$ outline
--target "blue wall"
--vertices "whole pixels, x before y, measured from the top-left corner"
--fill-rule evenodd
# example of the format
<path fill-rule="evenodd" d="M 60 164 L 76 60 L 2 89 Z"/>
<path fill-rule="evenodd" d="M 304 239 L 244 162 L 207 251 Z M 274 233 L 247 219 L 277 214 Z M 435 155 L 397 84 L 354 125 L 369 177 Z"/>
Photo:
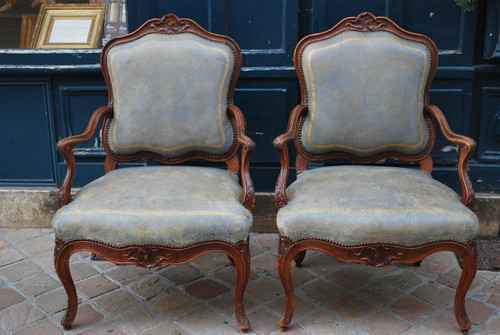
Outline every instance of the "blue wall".
<path fill-rule="evenodd" d="M 272 146 L 272 140 L 285 130 L 290 110 L 299 102 L 299 91 L 292 60 L 294 47 L 302 36 L 328 29 L 346 16 L 354 16 L 363 11 L 370 11 L 377 15 L 387 16 L 405 29 L 425 34 L 432 38 L 438 46 L 440 57 L 438 72 L 431 91 L 431 102 L 441 107 L 453 129 L 457 132 L 469 135 L 478 141 L 478 149 L 469 165 L 476 192 L 500 192 L 500 47 L 499 38 L 500 10 L 499 1 L 480 1 L 474 11 L 468 12 L 456 6 L 453 0 L 359 0 L 353 1 L 331 0 L 255 0 L 251 1 L 207 0 L 151 0 L 128 0 L 129 30 L 135 29 L 148 19 L 172 12 L 178 16 L 192 18 L 208 30 L 232 36 L 241 47 L 243 54 L 243 67 L 237 87 L 235 101 L 242 109 L 247 119 L 249 134 L 257 143 L 257 150 L 252 161 L 252 174 L 258 191 L 272 191 L 279 171 L 279 158 Z M 81 51 L 68 51 L 0 50 L 0 96 L 2 121 L 0 125 L 0 186 L 15 185 L 24 186 L 59 185 L 65 173 L 65 163 L 55 150 L 55 142 L 62 137 L 83 132 L 93 110 L 107 103 L 107 94 L 99 65 L 99 50 Z M 104 173 L 103 164 L 104 154 L 98 133 L 94 138 L 77 149 L 77 171 L 75 186 L 81 186 Z M 434 151 L 435 165 L 434 176 L 456 189 L 460 189 L 456 172 L 457 153 L 440 134 Z M 136 165 L 153 164 L 148 161 L 138 161 Z"/>

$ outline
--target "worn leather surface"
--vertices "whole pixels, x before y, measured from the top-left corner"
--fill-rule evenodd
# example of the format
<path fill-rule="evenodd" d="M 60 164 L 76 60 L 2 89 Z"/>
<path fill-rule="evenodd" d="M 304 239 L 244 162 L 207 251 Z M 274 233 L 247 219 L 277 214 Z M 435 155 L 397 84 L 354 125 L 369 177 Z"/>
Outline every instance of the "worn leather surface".
<path fill-rule="evenodd" d="M 54 216 L 53 223 L 56 237 L 64 241 L 79 240 L 92 240 L 118 247 L 141 244 L 154 244 L 175 247 L 181 247 L 208 240 L 220 240 L 234 243 L 247 239 L 252 223 L 252 214 L 241 204 L 242 190 L 235 175 L 229 171 L 215 168 L 175 166 L 156 166 L 119 169 L 111 172 L 87 185 L 76 194 L 73 202 L 61 208 Z"/>
<path fill-rule="evenodd" d="M 110 148 L 117 154 L 128 155 L 143 151 L 151 151 L 164 156 L 171 157 L 180 156 L 192 151 L 201 151 L 212 154 L 223 154 L 231 148 L 233 141 L 232 126 L 227 116 L 227 96 L 234 66 L 234 55 L 227 45 L 206 40 L 194 34 L 185 33 L 176 35 L 151 34 L 132 42 L 114 47 L 109 52 L 107 60 L 114 98 L 114 116 L 108 136 Z"/>
<path fill-rule="evenodd" d="M 462 204 L 454 191 L 420 171 L 406 168 L 371 166 L 335 166 L 314 169 L 303 172 L 294 183 L 290 185 L 287 191 L 289 203 L 278 212 L 277 221 L 280 234 L 295 240 L 307 238 L 318 238 L 345 245 L 372 243 L 394 243 L 406 246 L 420 245 L 428 242 L 449 240 L 463 242 L 471 240 L 478 233 L 478 220 L 474 213 Z"/>
<path fill-rule="evenodd" d="M 422 44 L 404 40 L 388 32 L 377 32 L 367 33 L 352 31 L 347 31 L 329 39 L 307 45 L 302 55 L 302 63 L 308 95 L 309 112 L 305 120 L 300 138 L 304 148 L 312 154 L 321 154 L 332 151 L 341 151 L 361 156 L 370 156 L 385 151 L 395 151 L 412 156 L 421 153 L 425 148 L 429 139 L 427 127 L 423 118 L 423 94 L 430 67 L 431 58 L 429 50 Z"/>

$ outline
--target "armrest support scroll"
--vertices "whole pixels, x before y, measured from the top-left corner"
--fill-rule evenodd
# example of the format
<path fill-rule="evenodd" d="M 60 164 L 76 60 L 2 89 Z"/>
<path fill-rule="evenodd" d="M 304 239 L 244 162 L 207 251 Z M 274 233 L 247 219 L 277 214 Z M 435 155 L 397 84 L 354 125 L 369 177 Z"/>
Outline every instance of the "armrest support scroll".
<path fill-rule="evenodd" d="M 235 121 L 236 136 L 239 143 L 242 147 L 241 160 L 241 176 L 243 187 L 243 192 L 244 192 L 242 204 L 251 211 L 253 211 L 255 203 L 255 190 L 253 182 L 250 175 L 250 160 L 252 155 L 256 148 L 256 143 L 246 135 L 246 124 L 242 111 L 236 106 L 232 105 L 228 107 L 229 116 Z"/>
<path fill-rule="evenodd" d="M 298 128 L 299 118 L 303 113 L 307 111 L 307 106 L 299 103 L 292 111 L 290 116 L 286 133 L 280 135 L 273 140 L 273 145 L 280 155 L 281 166 L 279 175 L 275 187 L 275 204 L 278 210 L 279 209 L 285 206 L 288 202 L 286 194 L 286 188 L 289 170 L 290 159 L 288 149 L 288 142 L 294 139 Z"/>
<path fill-rule="evenodd" d="M 102 106 L 93 113 L 85 131 L 81 134 L 64 138 L 58 141 L 56 146 L 58 151 L 64 156 L 67 164 L 67 171 L 58 195 L 58 204 L 60 208 L 72 201 L 71 194 L 71 190 L 75 175 L 75 159 L 73 149 L 76 145 L 80 144 L 88 140 L 93 136 L 100 121 L 105 115 L 111 114 L 113 110 L 111 106 Z"/>
<path fill-rule="evenodd" d="M 459 177 L 463 192 L 461 201 L 466 206 L 472 210 L 474 208 L 475 196 L 471 181 L 467 171 L 469 158 L 476 147 L 476 143 L 473 139 L 466 136 L 457 134 L 452 131 L 442 111 L 436 105 L 428 105 L 424 107 L 425 111 L 435 118 L 441 129 L 444 136 L 451 142 L 459 146 L 460 148 L 458 169 Z"/>

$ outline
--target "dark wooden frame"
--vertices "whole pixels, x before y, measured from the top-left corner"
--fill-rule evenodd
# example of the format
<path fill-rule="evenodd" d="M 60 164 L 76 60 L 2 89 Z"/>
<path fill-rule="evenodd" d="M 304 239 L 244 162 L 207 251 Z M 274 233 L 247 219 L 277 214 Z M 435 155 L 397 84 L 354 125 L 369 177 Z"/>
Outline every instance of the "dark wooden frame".
<path fill-rule="evenodd" d="M 82 134 L 62 139 L 57 144 L 57 149 L 65 158 L 67 165 L 67 172 L 58 196 L 58 202 L 60 207 L 72 202 L 71 189 L 75 174 L 75 158 L 73 150 L 75 146 L 88 140 L 93 136 L 101 120 L 103 120 L 102 132 L 103 146 L 106 152 L 105 167 L 106 172 L 116 169 L 118 162 L 127 162 L 148 157 L 164 164 L 175 164 L 184 162 L 190 159 L 200 158 L 214 162 L 225 162 L 230 170 L 236 173 L 240 172 L 244 192 L 242 204 L 253 212 L 255 200 L 255 190 L 249 171 L 250 159 L 256 145 L 246 134 L 246 123 L 241 110 L 234 103 L 233 99 L 236 82 L 240 72 L 242 61 L 241 50 L 231 38 L 209 32 L 190 19 L 178 19 L 174 14 L 169 14 L 160 19 L 151 19 L 137 30 L 127 35 L 121 36 L 107 43 L 101 53 L 101 66 L 108 89 L 108 105 L 97 109 L 93 114 L 86 129 Z M 233 126 L 235 137 L 233 145 L 227 153 L 218 156 L 200 152 L 190 152 L 182 156 L 168 158 L 148 151 L 126 156 L 116 155 L 108 146 L 106 133 L 113 117 L 113 107 L 114 99 L 106 60 L 109 50 L 114 46 L 133 41 L 146 35 L 155 33 L 166 34 L 176 34 L 191 33 L 211 41 L 224 44 L 230 47 L 235 57 L 235 64 L 228 92 L 228 103 L 227 114 Z M 237 273 L 237 281 L 234 298 L 235 312 L 237 323 L 243 332 L 247 332 L 250 327 L 243 305 L 243 295 L 250 273 L 250 257 L 248 239 L 235 244 L 219 241 L 209 241 L 181 248 L 172 248 L 168 246 L 152 245 L 130 246 L 118 248 L 94 241 L 79 240 L 79 241 L 64 242 L 56 238 L 54 254 L 54 259 L 56 271 L 68 295 L 68 307 L 60 323 L 69 330 L 77 314 L 77 297 L 74 283 L 69 270 L 69 259 L 72 254 L 79 251 L 91 251 L 116 264 L 133 264 L 147 268 L 169 264 L 185 264 L 204 254 L 212 252 L 225 253 L 235 265 Z M 242 147 L 240 160 L 237 152 Z"/>
<path fill-rule="evenodd" d="M 465 136 L 456 134 L 450 128 L 441 110 L 436 106 L 429 104 L 429 91 L 437 67 L 438 55 L 436 46 L 428 37 L 403 30 L 386 17 L 376 17 L 372 14 L 366 12 L 354 17 L 346 18 L 332 28 L 324 32 L 307 36 L 298 43 L 294 56 L 295 67 L 301 89 L 301 103 L 292 110 L 286 132 L 275 139 L 273 143 L 280 155 L 281 168 L 275 189 L 275 203 L 278 210 L 287 204 L 286 189 L 290 163 L 287 143 L 293 140 L 297 151 L 295 166 L 298 173 L 306 170 L 309 161 L 321 161 L 334 158 L 343 158 L 356 163 L 369 164 L 385 158 L 394 158 L 406 161 L 419 162 L 421 171 L 431 174 L 433 167 L 433 162 L 430 154 L 435 143 L 436 133 L 434 119 L 438 124 L 447 139 L 460 147 L 458 171 L 463 193 L 462 203 L 473 210 L 475 196 L 467 170 L 468 160 L 476 145 L 475 141 Z M 424 93 L 424 115 L 429 131 L 430 137 L 428 145 L 421 154 L 410 156 L 395 152 L 384 152 L 368 157 L 361 157 L 339 151 L 333 151 L 319 155 L 314 155 L 304 150 L 299 141 L 301 126 L 308 111 L 307 103 L 307 90 L 301 63 L 302 52 L 308 44 L 330 38 L 347 30 L 361 31 L 365 32 L 386 31 L 408 40 L 423 43 L 430 51 L 432 60 L 429 74 Z M 409 247 L 393 244 L 366 244 L 354 246 L 345 246 L 319 239 L 307 239 L 292 241 L 287 236 L 280 236 L 278 259 L 278 269 L 286 295 L 285 307 L 279 323 L 282 331 L 286 331 L 292 319 L 294 310 L 294 292 L 291 277 L 291 267 L 294 260 L 299 267 L 305 256 L 306 250 L 319 250 L 342 262 L 351 263 L 362 263 L 377 267 L 398 263 L 413 264 L 418 263 L 431 254 L 440 251 L 452 251 L 460 257 L 463 263 L 463 269 L 456 295 L 454 309 L 456 318 L 462 332 L 466 334 L 471 327 L 465 308 L 464 299 L 477 270 L 477 258 L 476 241 L 472 240 L 465 244 L 447 241 L 434 242 L 414 247 Z"/>

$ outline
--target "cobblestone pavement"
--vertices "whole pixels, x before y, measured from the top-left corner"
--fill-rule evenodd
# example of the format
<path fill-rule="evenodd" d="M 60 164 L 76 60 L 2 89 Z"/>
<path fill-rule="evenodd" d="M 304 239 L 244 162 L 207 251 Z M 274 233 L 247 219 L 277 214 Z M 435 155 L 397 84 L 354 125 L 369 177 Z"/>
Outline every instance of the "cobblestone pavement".
<path fill-rule="evenodd" d="M 451 253 L 442 252 L 427 258 L 419 268 L 399 265 L 381 268 L 343 264 L 321 253 L 308 252 L 302 268 L 292 268 L 297 298 L 295 316 L 288 334 L 356 334 L 361 335 L 380 334 L 461 334 L 452 313 L 454 294 L 460 272 L 456 259 Z M 70 334 L 149 334 L 235 334 L 239 332 L 234 320 L 232 296 L 234 292 L 235 271 L 226 256 L 219 254 L 206 255 L 187 265 L 148 270 L 132 266 L 117 266 L 105 261 L 92 261 L 89 253 L 78 253 L 71 258 L 71 270 L 76 283 L 80 301 L 78 314 Z M 53 235 L 50 229 L 0 229 L 0 334 L 21 334 L 54 335 L 64 333 L 59 322 L 65 310 L 66 296 L 54 271 L 53 262 Z M 284 295 L 276 267 L 277 234 L 251 234 L 252 272 L 245 296 L 246 309 L 254 334 L 279 334 L 278 319 L 283 307 Z M 467 308 L 473 324 L 472 334 L 500 334 L 500 272 L 479 271 L 467 298 Z"/>

